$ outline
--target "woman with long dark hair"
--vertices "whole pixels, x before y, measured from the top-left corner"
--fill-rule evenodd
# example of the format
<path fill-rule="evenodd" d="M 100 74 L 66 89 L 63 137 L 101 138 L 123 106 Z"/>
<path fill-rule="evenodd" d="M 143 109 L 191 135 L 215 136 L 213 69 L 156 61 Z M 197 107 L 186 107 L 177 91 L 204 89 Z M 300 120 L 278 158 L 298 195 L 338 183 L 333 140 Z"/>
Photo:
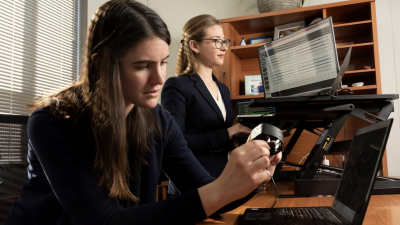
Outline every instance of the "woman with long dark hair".
<path fill-rule="evenodd" d="M 44 97 L 31 105 L 33 112 L 28 123 L 29 146 L 28 159 L 28 175 L 25 179 L 20 197 L 11 208 L 4 224 L 97 224 L 196 224 L 215 212 L 223 212 L 237 206 L 251 197 L 258 186 L 269 179 L 273 171 L 266 171 L 265 167 L 277 162 L 277 157 L 270 161 L 268 144 L 263 141 L 256 141 L 246 144 L 235 150 L 223 174 L 216 180 L 209 175 L 197 161 L 187 147 L 180 131 L 170 114 L 157 105 L 158 95 L 165 80 L 166 64 L 170 35 L 165 24 L 154 11 L 133 0 L 112 0 L 102 5 L 95 14 L 91 22 L 86 44 L 84 68 L 78 82 L 54 94 Z M 183 195 L 155 203 L 157 181 L 162 168 L 168 176 L 174 178 Z"/>

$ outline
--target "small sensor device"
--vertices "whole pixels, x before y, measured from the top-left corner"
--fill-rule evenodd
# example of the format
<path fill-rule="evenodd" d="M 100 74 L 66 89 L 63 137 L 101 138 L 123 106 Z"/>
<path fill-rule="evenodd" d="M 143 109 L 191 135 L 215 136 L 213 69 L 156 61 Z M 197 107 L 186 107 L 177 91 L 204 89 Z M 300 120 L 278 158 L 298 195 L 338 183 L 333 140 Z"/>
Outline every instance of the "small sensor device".
<path fill-rule="evenodd" d="M 282 131 L 278 128 L 270 124 L 266 123 L 261 123 L 252 130 L 250 134 L 250 140 L 261 140 L 268 141 L 268 139 L 270 139 L 270 143 L 269 141 L 268 143 L 270 147 L 270 155 L 274 155 L 277 154 L 283 150 L 284 144 L 283 139 L 283 135 Z"/>

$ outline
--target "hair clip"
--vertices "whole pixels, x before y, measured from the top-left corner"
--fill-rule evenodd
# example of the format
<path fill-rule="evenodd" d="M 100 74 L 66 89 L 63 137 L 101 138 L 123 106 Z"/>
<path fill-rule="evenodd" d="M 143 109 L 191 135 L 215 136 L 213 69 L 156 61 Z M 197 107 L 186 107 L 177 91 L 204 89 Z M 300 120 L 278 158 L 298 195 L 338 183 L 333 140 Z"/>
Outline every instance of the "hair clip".
<path fill-rule="evenodd" d="M 181 40 L 180 43 L 183 43 L 184 41 L 185 40 Z"/>

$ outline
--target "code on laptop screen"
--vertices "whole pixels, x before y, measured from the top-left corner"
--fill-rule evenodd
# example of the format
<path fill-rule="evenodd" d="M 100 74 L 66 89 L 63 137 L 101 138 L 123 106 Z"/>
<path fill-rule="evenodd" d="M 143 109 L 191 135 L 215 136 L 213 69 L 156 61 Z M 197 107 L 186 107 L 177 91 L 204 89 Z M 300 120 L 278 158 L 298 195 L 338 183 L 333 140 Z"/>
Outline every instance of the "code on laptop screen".
<path fill-rule="evenodd" d="M 376 174 L 374 174 L 375 168 L 378 165 L 379 155 L 383 148 L 387 127 L 385 127 L 361 134 L 354 137 L 345 168 L 342 177 L 341 182 L 336 194 L 335 199 L 354 211 L 358 214 L 362 214 L 363 206 L 367 203 L 369 187 L 371 186 Z"/>

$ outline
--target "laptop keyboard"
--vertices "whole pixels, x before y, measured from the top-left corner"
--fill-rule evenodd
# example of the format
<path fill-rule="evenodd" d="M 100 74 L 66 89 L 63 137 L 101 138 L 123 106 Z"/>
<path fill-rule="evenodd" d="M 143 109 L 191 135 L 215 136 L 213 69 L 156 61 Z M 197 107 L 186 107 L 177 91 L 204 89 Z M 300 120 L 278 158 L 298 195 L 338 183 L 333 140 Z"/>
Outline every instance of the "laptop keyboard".
<path fill-rule="evenodd" d="M 285 223 L 301 223 L 313 225 L 316 224 L 327 225 L 331 225 L 342 224 L 340 220 L 327 208 L 321 207 L 312 208 L 311 206 L 306 208 L 288 208 L 278 209 L 273 213 L 277 216 L 281 216 L 285 218 Z"/>

